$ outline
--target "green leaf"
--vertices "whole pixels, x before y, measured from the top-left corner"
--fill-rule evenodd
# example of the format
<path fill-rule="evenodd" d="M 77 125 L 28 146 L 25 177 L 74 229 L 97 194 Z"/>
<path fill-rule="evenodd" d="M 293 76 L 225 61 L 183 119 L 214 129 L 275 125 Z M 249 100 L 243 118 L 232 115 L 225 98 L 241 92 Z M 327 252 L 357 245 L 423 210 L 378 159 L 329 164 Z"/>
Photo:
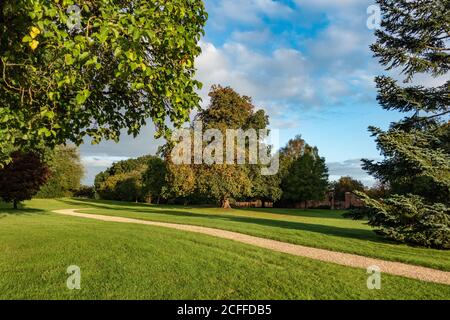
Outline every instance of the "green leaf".
<path fill-rule="evenodd" d="M 122 51 L 120 47 L 117 47 L 114 52 L 114 56 L 117 57 L 119 57 L 121 55 Z"/>
<path fill-rule="evenodd" d="M 85 52 L 83 53 L 79 56 L 79 60 L 83 61 L 89 56 L 89 52 Z"/>
<path fill-rule="evenodd" d="M 27 35 L 22 38 L 22 42 L 27 43 L 32 41 L 33 40 L 30 35 Z"/>
<path fill-rule="evenodd" d="M 73 58 L 71 54 L 66 54 L 64 60 L 65 58 L 65 64 L 68 65 L 72 65 L 74 62 Z"/>
<path fill-rule="evenodd" d="M 83 105 L 86 101 L 90 95 L 90 91 L 86 89 L 78 93 L 76 97 L 76 101 L 78 105 Z"/>

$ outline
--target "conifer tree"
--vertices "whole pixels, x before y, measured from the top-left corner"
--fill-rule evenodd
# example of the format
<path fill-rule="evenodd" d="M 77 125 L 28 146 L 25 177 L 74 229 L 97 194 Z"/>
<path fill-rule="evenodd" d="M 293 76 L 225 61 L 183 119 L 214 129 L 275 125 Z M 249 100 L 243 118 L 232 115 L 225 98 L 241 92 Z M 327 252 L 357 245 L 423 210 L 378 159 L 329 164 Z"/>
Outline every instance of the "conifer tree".
<path fill-rule="evenodd" d="M 381 181 L 390 185 L 393 195 L 383 200 L 372 199 L 360 193 L 367 205 L 376 211 L 369 224 L 377 228 L 377 232 L 398 241 L 436 248 L 450 249 L 450 154 L 449 91 L 450 81 L 433 87 L 419 84 L 424 74 L 441 83 L 447 79 L 450 62 L 449 52 L 450 26 L 450 1 L 426 0 L 377 0 L 383 14 L 381 28 L 376 31 L 377 42 L 370 47 L 386 70 L 400 71 L 404 78 L 403 85 L 387 75 L 376 77 L 379 104 L 386 110 L 396 110 L 406 114 L 405 118 L 395 123 L 386 131 L 373 127 L 369 129 L 376 138 L 377 145 L 385 159 L 380 162 L 364 160 L 364 169 Z"/>

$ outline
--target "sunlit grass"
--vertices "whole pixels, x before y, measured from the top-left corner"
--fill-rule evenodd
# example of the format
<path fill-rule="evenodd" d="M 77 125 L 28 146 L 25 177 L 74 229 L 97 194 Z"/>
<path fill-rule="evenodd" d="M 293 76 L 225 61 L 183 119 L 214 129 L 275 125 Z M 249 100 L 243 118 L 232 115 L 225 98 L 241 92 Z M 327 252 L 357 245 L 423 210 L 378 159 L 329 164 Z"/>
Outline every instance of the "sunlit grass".
<path fill-rule="evenodd" d="M 367 275 L 365 270 L 345 267 L 278 253 L 204 235 L 149 226 L 115 223 L 68 217 L 50 213 L 49 209 L 84 206 L 53 201 L 39 201 L 27 205 L 35 208 L 13 212 L 0 208 L 0 298 L 5 299 L 446 299 L 450 298 L 450 286 L 427 283 L 394 276 L 382 275 L 382 290 L 368 290 L 366 285 Z M 70 291 L 66 286 L 66 270 L 69 265 L 78 265 L 81 269 L 81 290 Z M 136 209 L 141 206 L 130 205 Z"/>
<path fill-rule="evenodd" d="M 148 220 L 190 224 L 229 230 L 292 243 L 367 256 L 377 258 L 425 266 L 443 270 L 450 271 L 450 252 L 425 248 L 413 247 L 388 241 L 374 233 L 371 227 L 364 221 L 355 221 L 341 217 L 344 211 L 318 210 L 264 209 L 226 210 L 220 208 L 171 206 L 164 205 L 158 206 L 142 204 L 102 201 L 63 199 L 61 200 L 34 200 L 25 204 L 27 208 L 46 210 L 68 208 L 92 208 L 83 212 L 127 217 Z"/>

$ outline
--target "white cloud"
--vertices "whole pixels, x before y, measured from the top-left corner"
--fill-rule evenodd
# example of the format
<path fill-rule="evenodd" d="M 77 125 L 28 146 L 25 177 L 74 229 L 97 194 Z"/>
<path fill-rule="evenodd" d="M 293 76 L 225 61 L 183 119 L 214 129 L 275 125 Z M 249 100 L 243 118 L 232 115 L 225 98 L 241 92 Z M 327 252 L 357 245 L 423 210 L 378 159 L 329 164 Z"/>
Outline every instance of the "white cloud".
<path fill-rule="evenodd" d="M 326 56 L 330 60 L 337 57 L 341 58 L 346 57 L 353 53 L 362 51 L 367 52 L 369 51 L 369 42 L 366 36 L 366 32 L 361 33 L 347 28 L 346 27 L 333 25 L 329 27 L 319 35 L 319 38 L 308 41 L 309 44 L 314 55 Z"/>
<path fill-rule="evenodd" d="M 307 62 L 301 52 L 297 50 L 286 48 L 277 49 L 266 55 L 253 51 L 244 45 L 236 42 L 227 43 L 220 49 L 210 43 L 201 42 L 203 53 L 197 60 L 196 65 L 198 69 L 197 78 L 204 83 L 204 89 L 201 97 L 206 98 L 207 92 L 212 84 L 220 84 L 224 86 L 230 86 L 236 89 L 241 93 L 254 97 L 257 101 L 268 100 L 289 100 L 298 103 L 312 102 L 315 98 L 315 92 L 309 75 Z"/>
<path fill-rule="evenodd" d="M 348 94 L 349 93 L 349 89 L 345 81 L 344 80 L 331 77 L 325 77 L 320 80 L 321 86 L 324 90 L 326 92 L 327 96 L 332 98 L 337 97 Z"/>
<path fill-rule="evenodd" d="M 330 177 L 329 177 L 331 181 L 335 181 L 344 176 L 350 176 L 355 179 L 359 180 L 368 186 L 372 186 L 375 184 L 376 180 L 361 168 L 362 163 L 360 159 L 351 159 L 344 161 L 340 162 L 336 162 L 326 163 L 329 170 Z"/>
<path fill-rule="evenodd" d="M 85 156 L 81 158 L 82 162 L 85 166 L 96 167 L 106 167 L 110 166 L 114 163 L 119 161 L 129 159 L 126 157 L 121 157 L 105 155 L 100 155 L 96 156 Z"/>
<path fill-rule="evenodd" d="M 231 38 L 232 39 L 237 42 L 246 43 L 260 44 L 264 44 L 271 40 L 273 40 L 274 35 L 272 33 L 269 28 L 265 28 L 261 30 L 241 31 L 236 31 L 232 33 Z"/>

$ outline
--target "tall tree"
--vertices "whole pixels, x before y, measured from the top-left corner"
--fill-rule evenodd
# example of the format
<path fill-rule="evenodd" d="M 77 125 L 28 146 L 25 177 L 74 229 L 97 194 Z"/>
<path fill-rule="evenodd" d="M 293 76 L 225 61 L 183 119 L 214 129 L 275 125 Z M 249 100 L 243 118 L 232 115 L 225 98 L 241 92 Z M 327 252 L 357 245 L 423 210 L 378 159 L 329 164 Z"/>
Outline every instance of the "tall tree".
<path fill-rule="evenodd" d="M 7 202 L 12 202 L 15 209 L 17 209 L 18 203 L 25 200 L 30 200 L 39 190 L 42 185 L 45 184 L 50 175 L 50 171 L 46 164 L 41 159 L 40 155 L 32 152 L 25 153 L 18 151 L 16 151 L 11 154 L 12 161 L 2 168 L 0 170 L 0 198 Z"/>
<path fill-rule="evenodd" d="M 258 180 L 258 175 L 257 170 L 260 170 L 261 165 L 249 163 L 250 142 L 246 140 L 243 146 L 239 146 L 236 139 L 234 164 L 204 164 L 197 167 L 197 173 L 199 177 L 199 190 L 208 195 L 220 203 L 222 208 L 229 208 L 231 199 L 252 197 L 257 190 L 254 187 L 258 182 L 260 191 L 262 188 L 261 183 L 267 181 L 262 179 Z M 251 129 L 255 130 L 256 134 L 256 139 L 261 143 L 258 129 L 266 129 L 269 123 L 268 117 L 263 110 L 256 110 L 251 98 L 245 95 L 241 95 L 229 87 L 213 86 L 209 94 L 211 99 L 209 107 L 198 114 L 196 119 L 202 122 L 204 129 L 219 129 L 225 138 L 227 129 L 240 129 L 244 131 Z M 237 155 L 238 151 L 242 151 L 245 154 L 246 164 L 237 164 Z M 223 145 L 225 151 L 226 149 L 224 138 Z M 223 158 L 225 162 L 226 156 L 224 152 Z"/>
<path fill-rule="evenodd" d="M 80 155 L 78 149 L 74 146 L 57 146 L 55 150 L 51 154 L 48 163 L 51 173 L 50 177 L 46 184 L 42 186 L 36 197 L 41 198 L 52 198 L 69 197 L 80 188 L 82 179 L 84 174 L 84 169 L 80 159 Z"/>
<path fill-rule="evenodd" d="M 120 1 L 67 0 L 61 1 L 33 0 L 2 0 L 0 4 L 0 69 L 3 73 L 0 82 L 0 164 L 4 163 L 9 156 L 4 150 L 9 144 L 24 149 L 42 142 L 51 147 L 70 141 L 81 145 L 84 136 L 90 136 L 95 143 L 103 139 L 118 140 L 122 129 L 127 129 L 129 134 L 137 135 L 148 118 L 152 119 L 161 135 L 167 130 L 166 119 L 178 126 L 188 120 L 190 111 L 198 106 L 200 99 L 195 90 L 202 85 L 194 79 L 194 60 L 201 52 L 198 42 L 204 33 L 203 29 L 207 18 L 202 0 L 178 0 L 156 1 L 152 0 Z"/>
<path fill-rule="evenodd" d="M 240 145 L 234 137 L 234 163 L 227 163 L 226 148 L 226 132 L 230 129 L 240 129 L 245 132 L 250 129 L 255 130 L 257 141 L 261 138 L 258 130 L 268 128 L 268 117 L 263 110 L 256 110 L 250 97 L 241 95 L 229 87 L 212 86 L 209 96 L 210 104 L 207 108 L 198 113 L 195 120 L 202 123 L 202 134 L 209 129 L 215 129 L 219 131 L 224 141 L 215 141 L 222 144 L 223 148 L 222 160 L 217 163 L 209 163 L 186 165 L 174 165 L 168 158 L 168 185 L 167 189 L 177 196 L 184 197 L 197 193 L 198 198 L 206 198 L 217 202 L 224 208 L 230 208 L 230 200 L 248 198 L 259 196 L 268 198 L 277 196 L 275 184 L 272 188 L 266 188 L 262 183 L 274 183 L 269 179 L 260 179 L 259 175 L 255 174 L 261 167 L 261 163 L 249 164 L 249 139 Z M 238 150 L 243 152 L 246 164 L 237 164 Z M 210 141 L 202 141 L 202 149 L 216 140 L 212 137 Z M 194 125 L 189 129 L 194 130 Z"/>
<path fill-rule="evenodd" d="M 294 202 L 304 202 L 306 209 L 308 200 L 322 200 L 325 198 L 328 187 L 328 170 L 325 164 L 325 159 L 318 156 L 317 148 L 315 153 L 305 153 L 293 161 L 287 170 L 288 172 L 282 181 L 281 187 L 283 191 L 283 199 Z"/>
<path fill-rule="evenodd" d="M 368 206 L 377 210 L 369 224 L 377 228 L 377 232 L 395 240 L 437 248 L 450 248 L 450 124 L 448 120 L 450 96 L 450 80 L 439 86 L 411 85 L 412 80 L 419 84 L 421 80 L 414 77 L 418 74 L 428 74 L 431 78 L 446 79 L 450 64 L 449 49 L 450 29 L 450 2 L 437 0 L 377 0 L 383 15 L 381 29 L 376 31 L 377 41 L 371 48 L 382 65 L 388 70 L 400 70 L 405 77 L 405 85 L 401 85 L 395 80 L 387 76 L 377 77 L 378 101 L 385 110 L 396 110 L 407 114 L 403 120 L 392 124 L 387 132 L 374 127 L 369 128 L 376 138 L 377 145 L 385 159 L 380 162 L 364 160 L 364 168 L 383 183 L 388 183 L 394 195 L 381 201 L 361 195 Z"/>
<path fill-rule="evenodd" d="M 298 135 L 293 138 L 289 140 L 286 146 L 280 149 L 280 169 L 279 174 L 282 180 L 288 173 L 289 168 L 293 162 L 305 154 L 313 154 L 314 156 L 318 154 L 318 150 L 314 147 L 310 146 L 301 136 L 302 135 Z"/>
<path fill-rule="evenodd" d="M 179 165 L 175 164 L 171 161 L 170 157 L 166 158 L 166 163 L 167 167 L 165 184 L 162 189 L 162 195 L 166 198 L 181 198 L 185 199 L 192 195 L 193 193 L 197 191 L 197 182 L 195 169 L 192 165 L 186 164 Z"/>
<path fill-rule="evenodd" d="M 157 157 L 154 157 L 149 160 L 147 166 L 147 170 L 143 174 L 143 192 L 147 198 L 147 202 L 151 203 L 155 198 L 158 205 L 163 192 L 163 189 L 166 184 L 166 170 L 167 172 L 166 164 L 163 160 Z"/>

